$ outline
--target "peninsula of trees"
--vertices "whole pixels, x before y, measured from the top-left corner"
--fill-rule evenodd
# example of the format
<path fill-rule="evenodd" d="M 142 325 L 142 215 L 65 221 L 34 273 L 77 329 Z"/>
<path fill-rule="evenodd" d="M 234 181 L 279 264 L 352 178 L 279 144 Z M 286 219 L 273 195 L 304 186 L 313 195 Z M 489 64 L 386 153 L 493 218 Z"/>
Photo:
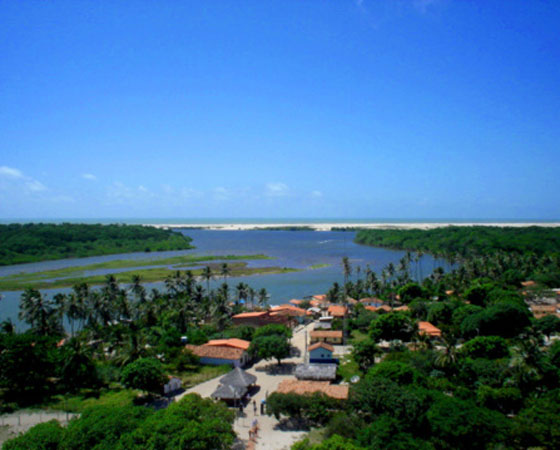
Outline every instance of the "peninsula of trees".
<path fill-rule="evenodd" d="M 560 252 L 560 227 L 539 227 L 533 226 L 525 227 L 453 226 L 423 230 L 418 229 L 402 230 L 359 230 L 354 240 L 359 244 L 403 250 L 418 251 L 444 256 L 455 255 L 482 255 L 500 251 L 520 254 L 531 253 L 542 255 Z"/>
<path fill-rule="evenodd" d="M 18 224 L 0 225 L 0 265 L 6 265 L 69 258 L 136 252 L 181 250 L 193 248 L 191 244 L 191 238 L 175 231 L 137 225 L 113 224 L 109 225 L 95 224 L 72 224 L 68 223 L 58 224 L 30 223 L 28 224 Z"/>

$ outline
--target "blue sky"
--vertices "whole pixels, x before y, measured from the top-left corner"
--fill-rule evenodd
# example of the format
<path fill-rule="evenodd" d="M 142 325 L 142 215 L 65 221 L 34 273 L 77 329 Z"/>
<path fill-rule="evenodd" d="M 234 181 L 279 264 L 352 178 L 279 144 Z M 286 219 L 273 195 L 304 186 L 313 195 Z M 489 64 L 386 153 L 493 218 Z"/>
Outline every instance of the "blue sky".
<path fill-rule="evenodd" d="M 146 1 L 16 1 L 0 3 L 0 219 L 29 218 L 177 217 L 181 218 L 258 217 L 559 219 L 560 211 L 560 2 L 419 0 L 260 1 L 225 0 L 212 2 Z"/>

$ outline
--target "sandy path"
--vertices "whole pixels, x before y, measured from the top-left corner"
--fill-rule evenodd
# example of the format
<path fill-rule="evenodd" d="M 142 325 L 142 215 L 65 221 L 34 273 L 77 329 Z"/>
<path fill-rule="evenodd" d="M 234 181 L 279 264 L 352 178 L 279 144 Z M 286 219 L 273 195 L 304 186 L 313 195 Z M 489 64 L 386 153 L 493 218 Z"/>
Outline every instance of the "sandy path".
<path fill-rule="evenodd" d="M 46 422 L 56 418 L 62 425 L 66 425 L 67 421 L 73 418 L 76 414 L 59 411 L 40 411 L 20 410 L 10 414 L 5 414 L 0 416 L 0 445 L 6 440 L 16 437 L 20 433 L 26 432 L 30 428 L 40 423 Z"/>
<path fill-rule="evenodd" d="M 268 361 L 261 361 L 246 371 L 258 377 L 256 383 L 260 388 L 259 392 L 251 398 L 251 401 L 244 410 L 244 416 L 236 419 L 234 423 L 234 429 L 240 438 L 246 442 L 249 437 L 248 433 L 254 419 L 258 420 L 260 431 L 257 441 L 256 450 L 282 450 L 289 449 L 292 444 L 306 435 L 306 432 L 283 431 L 275 428 L 278 422 L 273 416 L 260 416 L 260 405 L 265 396 L 275 391 L 281 381 L 287 379 L 293 379 L 293 374 L 274 374 L 264 369 L 275 368 L 276 363 Z M 283 360 L 283 368 L 289 368 L 303 362 L 306 334 L 311 329 L 312 323 L 304 327 L 299 327 L 294 333 L 291 345 L 299 350 L 300 355 Z M 177 399 L 189 393 L 197 393 L 204 397 L 209 397 L 219 384 L 221 376 L 190 388 Z M 254 413 L 252 403 L 253 399 L 257 405 L 257 414 Z"/>

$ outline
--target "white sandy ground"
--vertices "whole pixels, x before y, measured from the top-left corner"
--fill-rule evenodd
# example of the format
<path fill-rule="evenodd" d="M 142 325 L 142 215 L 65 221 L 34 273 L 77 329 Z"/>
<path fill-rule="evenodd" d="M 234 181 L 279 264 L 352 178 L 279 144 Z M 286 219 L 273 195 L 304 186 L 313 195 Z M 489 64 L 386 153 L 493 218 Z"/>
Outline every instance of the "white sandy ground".
<path fill-rule="evenodd" d="M 391 223 L 294 223 L 238 224 L 234 223 L 228 224 L 217 224 L 213 223 L 201 224 L 145 224 L 145 226 L 150 226 L 167 229 L 176 228 L 200 228 L 212 230 L 233 231 L 240 231 L 264 229 L 274 227 L 309 227 L 316 231 L 329 231 L 333 228 L 351 228 L 374 229 L 421 229 L 425 230 L 430 229 L 452 226 L 483 226 L 506 227 L 524 227 L 528 226 L 559 227 L 560 222 L 534 222 L 530 223 L 520 222 L 497 222 L 493 223 L 489 222 L 481 223 L 472 222 L 468 223 L 447 222 L 429 223 L 424 222 L 412 223 L 405 223 L 393 222 Z"/>
<path fill-rule="evenodd" d="M 15 437 L 20 433 L 25 432 L 30 428 L 40 423 L 46 422 L 56 418 L 62 425 L 66 425 L 69 420 L 73 418 L 75 414 L 63 412 L 64 411 L 34 411 L 22 410 L 13 413 L 0 416 L 0 447 L 4 441 Z"/>
<path fill-rule="evenodd" d="M 256 383 L 260 388 L 259 392 L 251 398 L 251 401 L 244 410 L 244 417 L 237 418 L 234 423 L 234 430 L 246 444 L 249 437 L 249 430 L 254 419 L 257 418 L 260 429 L 256 446 L 256 450 L 288 450 L 293 443 L 304 437 L 308 433 L 300 431 L 283 431 L 276 428 L 278 421 L 272 416 L 260 416 L 260 407 L 261 401 L 266 395 L 274 392 L 281 381 L 294 378 L 294 374 L 273 374 L 263 369 L 276 367 L 276 363 L 269 361 L 261 361 L 246 371 L 258 377 Z M 292 346 L 297 348 L 300 354 L 282 361 L 284 367 L 295 367 L 295 365 L 303 362 L 306 336 L 308 331 L 312 329 L 312 323 L 304 327 L 298 327 L 292 339 Z M 219 385 L 220 376 L 191 388 L 176 398 L 176 400 L 189 393 L 197 393 L 204 397 L 209 397 Z M 257 406 L 257 415 L 254 414 L 252 403 L 255 399 Z"/>

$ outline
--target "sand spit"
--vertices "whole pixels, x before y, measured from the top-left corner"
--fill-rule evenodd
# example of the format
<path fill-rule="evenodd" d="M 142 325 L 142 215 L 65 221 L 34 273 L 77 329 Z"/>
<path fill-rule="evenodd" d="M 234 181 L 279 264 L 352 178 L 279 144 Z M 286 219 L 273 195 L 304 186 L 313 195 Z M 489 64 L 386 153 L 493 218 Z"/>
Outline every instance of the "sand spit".
<path fill-rule="evenodd" d="M 409 223 L 411 222 L 401 223 L 397 222 L 391 223 L 282 223 L 253 224 L 249 224 L 245 223 L 241 224 L 232 223 L 228 224 L 214 224 L 210 223 L 204 224 L 146 224 L 146 226 L 152 226 L 166 229 L 175 228 L 196 228 L 214 230 L 233 231 L 257 230 L 262 229 L 284 227 L 305 227 L 310 228 L 316 231 L 329 231 L 335 228 L 387 229 L 422 229 L 424 230 L 452 226 L 483 226 L 506 227 L 526 227 L 531 226 L 554 227 L 560 227 L 560 222 L 534 222 L 530 223 L 524 222 L 510 222 L 506 223 L 502 222 L 486 222 L 482 223 L 476 222 L 467 223 L 447 222 Z"/>

